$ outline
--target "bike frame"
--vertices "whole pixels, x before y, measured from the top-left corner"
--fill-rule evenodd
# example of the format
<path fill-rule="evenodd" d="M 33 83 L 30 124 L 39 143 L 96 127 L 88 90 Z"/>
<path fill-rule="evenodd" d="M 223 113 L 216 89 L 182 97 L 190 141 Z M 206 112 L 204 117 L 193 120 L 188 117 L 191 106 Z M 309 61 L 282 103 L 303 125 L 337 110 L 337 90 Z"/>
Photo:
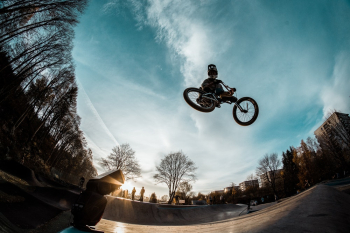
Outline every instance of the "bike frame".
<path fill-rule="evenodd" d="M 203 94 L 202 97 L 215 101 L 216 103 L 220 103 L 217 98 L 215 94 L 213 93 L 205 93 L 207 94 Z M 247 111 L 248 110 L 244 110 L 239 104 L 236 103 L 238 102 L 235 102 L 234 105 L 236 105 L 242 113 L 243 112 L 246 113 Z M 229 91 L 233 89 L 231 88 L 225 84 L 223 83 L 222 83 L 225 88 Z M 212 96 L 212 98 L 210 97 L 208 96 Z"/>

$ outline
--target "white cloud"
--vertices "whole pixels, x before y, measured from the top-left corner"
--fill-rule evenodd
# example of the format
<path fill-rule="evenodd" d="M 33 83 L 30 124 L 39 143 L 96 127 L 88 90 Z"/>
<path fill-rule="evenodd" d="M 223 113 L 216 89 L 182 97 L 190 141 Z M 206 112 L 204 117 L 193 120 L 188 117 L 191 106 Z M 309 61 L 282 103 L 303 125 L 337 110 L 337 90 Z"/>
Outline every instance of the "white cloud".
<path fill-rule="evenodd" d="M 325 85 L 320 93 L 320 96 L 324 105 L 323 109 L 324 115 L 325 117 L 329 111 L 335 110 L 346 113 L 350 113 L 350 65 L 349 67 L 350 61 L 350 56 L 349 52 L 342 51 L 344 52 L 339 53 L 335 60 L 335 63 L 331 81 Z"/>
<path fill-rule="evenodd" d="M 325 109 L 330 107 L 349 112 L 348 86 L 349 82 L 349 55 L 343 52 L 337 57 L 331 84 L 329 80 L 329 53 L 325 52 L 323 40 L 313 40 L 309 43 L 302 34 L 294 35 L 298 27 L 298 20 L 289 20 L 287 25 L 279 17 L 287 11 L 282 9 L 276 13 L 258 3 L 237 1 L 226 6 L 232 8 L 222 21 L 208 12 L 214 12 L 214 2 L 206 1 L 143 1 L 131 0 L 127 2 L 121 1 L 111 1 L 105 5 L 105 12 L 114 12 L 127 15 L 124 11 L 128 8 L 134 15 L 136 28 L 155 32 L 154 38 L 158 43 L 166 46 L 176 64 L 180 64 L 182 76 L 177 79 L 184 87 L 198 86 L 206 76 L 206 66 L 211 63 L 218 64 L 219 75 L 224 81 L 237 87 L 239 96 L 251 96 L 256 99 L 260 107 L 260 114 L 256 123 L 248 127 L 237 126 L 232 117 L 232 106 L 225 106 L 207 114 L 198 112 L 189 107 L 182 98 L 182 89 L 168 93 L 168 88 L 156 78 L 152 81 L 149 69 L 142 71 L 134 54 L 122 54 L 125 66 L 129 65 L 146 80 L 153 84 L 148 86 L 140 84 L 136 78 L 125 79 L 124 70 L 116 70 L 113 63 L 108 60 L 104 63 L 94 62 L 95 54 L 90 55 L 89 63 L 83 47 L 81 61 L 101 76 L 101 82 L 94 81 L 94 91 L 91 98 L 104 119 L 99 126 L 104 132 L 89 131 L 90 121 L 84 130 L 95 143 L 94 148 L 101 147 L 102 151 L 94 149 L 101 156 L 105 156 L 108 143 L 101 146 L 105 138 L 110 141 L 110 132 L 120 141 L 129 142 L 140 162 L 144 176 L 136 185 L 152 185 L 155 166 L 165 154 L 181 150 L 191 158 L 198 166 L 198 181 L 194 185 L 195 191 L 209 191 L 208 187 L 219 190 L 233 182 L 239 183 L 255 170 L 258 159 L 265 154 L 274 152 L 281 153 L 280 148 L 287 149 L 291 145 L 287 138 L 303 138 L 303 132 L 309 133 L 309 126 L 297 132 L 297 136 L 290 132 L 295 128 L 285 126 L 293 122 L 296 116 L 302 116 L 300 126 L 312 124 L 318 114 L 317 105 L 324 104 Z M 101 119 L 88 102 L 87 103 L 96 119 Z M 87 116 L 83 115 L 83 125 Z M 216 12 L 216 17 L 223 12 Z M 108 126 L 109 133 L 104 129 Z"/>
<path fill-rule="evenodd" d="M 210 23 L 210 18 L 204 23 L 202 15 L 197 11 L 203 11 L 200 3 L 193 1 L 150 1 L 146 9 L 142 9 L 140 1 L 132 0 L 132 8 L 139 26 L 141 25 L 152 26 L 157 30 L 156 40 L 165 42 L 170 50 L 175 56 L 179 56 L 183 61 L 181 71 L 184 77 L 185 86 L 197 84 L 206 76 L 206 65 L 213 63 L 218 54 L 224 51 L 226 47 L 231 43 L 222 35 L 226 33 L 224 30 L 220 31 Z"/>

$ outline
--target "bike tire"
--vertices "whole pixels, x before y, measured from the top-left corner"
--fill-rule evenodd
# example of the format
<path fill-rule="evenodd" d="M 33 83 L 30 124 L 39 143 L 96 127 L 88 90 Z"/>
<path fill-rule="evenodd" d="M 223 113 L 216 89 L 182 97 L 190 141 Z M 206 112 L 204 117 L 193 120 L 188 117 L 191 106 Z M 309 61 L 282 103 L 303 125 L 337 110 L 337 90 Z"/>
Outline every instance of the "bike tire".
<path fill-rule="evenodd" d="M 203 94 L 207 93 L 197 88 L 188 88 L 184 90 L 183 95 L 184 98 L 187 103 L 188 104 L 193 108 L 199 111 L 204 112 L 211 112 L 215 109 L 215 105 L 214 101 L 211 101 L 211 106 L 210 106 L 206 108 L 202 107 L 198 104 L 193 102 L 189 96 L 189 93 L 194 93 L 194 92 L 202 94 Z"/>
<path fill-rule="evenodd" d="M 233 111 L 233 117 L 237 124 L 238 124 L 242 126 L 248 126 L 252 124 L 256 121 L 257 118 L 259 113 L 259 109 L 258 105 L 254 99 L 250 97 L 244 97 L 242 98 L 241 98 L 235 103 L 240 104 L 245 101 L 251 103 L 254 108 L 254 112 L 252 118 L 247 121 L 242 121 L 239 116 L 238 118 L 238 113 L 241 114 L 247 114 L 242 112 L 241 112 L 239 108 L 235 105 L 234 104 Z M 248 109 L 248 106 L 247 107 Z"/>

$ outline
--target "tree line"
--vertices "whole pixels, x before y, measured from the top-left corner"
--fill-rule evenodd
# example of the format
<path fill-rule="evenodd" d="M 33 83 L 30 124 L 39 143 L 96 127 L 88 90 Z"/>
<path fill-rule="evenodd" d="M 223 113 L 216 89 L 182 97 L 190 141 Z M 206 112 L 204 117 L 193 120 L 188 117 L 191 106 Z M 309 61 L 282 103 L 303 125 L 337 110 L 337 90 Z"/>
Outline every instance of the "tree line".
<path fill-rule="evenodd" d="M 276 195 L 279 197 L 284 197 L 293 195 L 314 185 L 323 181 L 333 179 L 344 177 L 349 175 L 350 165 L 350 126 L 339 121 L 334 120 L 335 111 L 327 113 L 327 119 L 331 122 L 328 130 L 323 130 L 322 133 L 313 138 L 309 137 L 305 140 L 301 140 L 300 146 L 296 147 L 291 147 L 282 153 L 282 160 L 279 160 L 276 153 L 266 155 L 259 161 L 256 173 L 261 180 L 265 180 L 266 186 L 272 195 Z"/>
<path fill-rule="evenodd" d="M 87 0 L 5 0 L 0 2 L 0 109 L 1 113 L 0 122 L 1 126 L 0 137 L 0 143 L 1 157 L 11 157 L 28 166 L 40 172 L 49 173 L 53 168 L 62 173 L 69 173 L 78 177 L 83 176 L 90 177 L 98 174 L 92 163 L 92 151 L 87 148 L 87 144 L 80 126 L 80 118 L 77 113 L 77 99 L 78 89 L 75 78 L 72 52 L 74 32 L 73 28 L 78 22 L 78 18 L 87 6 Z"/>

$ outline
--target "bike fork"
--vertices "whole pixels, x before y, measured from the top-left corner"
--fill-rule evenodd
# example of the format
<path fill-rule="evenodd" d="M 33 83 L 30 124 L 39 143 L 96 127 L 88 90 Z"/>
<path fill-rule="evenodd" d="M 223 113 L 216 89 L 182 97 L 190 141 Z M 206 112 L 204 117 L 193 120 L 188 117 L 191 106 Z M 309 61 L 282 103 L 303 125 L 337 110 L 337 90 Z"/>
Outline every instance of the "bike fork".
<path fill-rule="evenodd" d="M 249 111 L 244 109 L 239 105 L 239 103 L 238 105 L 236 101 L 235 105 L 239 108 L 241 112 L 246 113 Z"/>

